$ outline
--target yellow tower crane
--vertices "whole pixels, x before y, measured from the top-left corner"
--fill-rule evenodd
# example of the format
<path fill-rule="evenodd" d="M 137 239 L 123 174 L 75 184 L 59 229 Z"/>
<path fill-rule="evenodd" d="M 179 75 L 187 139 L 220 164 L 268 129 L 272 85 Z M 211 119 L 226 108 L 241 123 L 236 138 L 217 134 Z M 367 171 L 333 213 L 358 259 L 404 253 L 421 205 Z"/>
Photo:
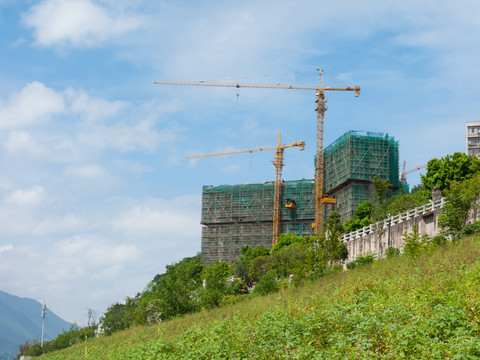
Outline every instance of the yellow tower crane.
<path fill-rule="evenodd" d="M 303 151 L 306 143 L 302 141 L 295 141 L 289 145 L 281 145 L 281 132 L 278 130 L 278 144 L 275 146 L 260 147 L 248 149 L 207 153 L 187 156 L 186 158 L 189 159 L 235 154 L 246 153 L 250 153 L 258 151 L 276 150 L 274 161 L 272 162 L 275 168 L 274 204 L 273 221 L 272 249 L 276 245 L 280 229 L 280 199 L 282 183 L 282 169 L 284 165 L 283 158 L 284 149 L 295 147 L 299 147 L 299 151 Z"/>
<path fill-rule="evenodd" d="M 320 234 L 322 221 L 322 204 L 327 202 L 323 196 L 323 151 L 324 129 L 324 114 L 327 109 L 326 102 L 325 91 L 354 91 L 357 98 L 360 93 L 360 86 L 340 88 L 323 87 L 322 69 L 318 69 L 319 73 L 319 86 L 309 85 L 268 84 L 242 83 L 216 82 L 202 81 L 180 81 L 162 80 L 154 82 L 154 84 L 171 85 L 204 86 L 216 87 L 255 88 L 289 89 L 294 90 L 314 90 L 316 94 L 316 100 L 317 106 L 315 110 L 317 114 L 317 144 L 316 155 L 315 178 L 315 219 L 312 225 L 316 234 Z"/>

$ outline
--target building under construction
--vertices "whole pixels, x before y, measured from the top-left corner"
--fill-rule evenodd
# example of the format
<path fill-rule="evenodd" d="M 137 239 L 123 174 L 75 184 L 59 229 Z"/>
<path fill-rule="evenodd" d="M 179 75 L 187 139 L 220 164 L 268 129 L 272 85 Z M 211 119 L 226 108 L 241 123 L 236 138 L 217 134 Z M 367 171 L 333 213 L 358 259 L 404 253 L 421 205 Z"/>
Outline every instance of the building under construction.
<path fill-rule="evenodd" d="M 208 263 L 218 260 L 231 262 L 240 256 L 240 248 L 246 244 L 253 247 L 261 245 L 270 247 L 272 243 L 274 198 L 274 181 L 258 184 L 251 184 L 212 186 L 204 186 L 202 200 L 202 254 Z M 324 205 L 324 214 L 334 209 L 340 212 L 344 221 L 351 216 L 356 208 L 362 201 L 372 199 L 374 194 L 371 183 L 375 176 L 392 184 L 395 188 L 399 186 L 399 171 L 398 142 L 387 134 L 355 131 L 349 131 L 338 139 L 324 150 L 324 192 L 337 200 L 336 205 Z M 304 180 L 282 182 L 280 224 L 280 233 L 290 233 L 300 236 L 313 235 L 312 224 L 315 218 L 315 180 Z"/>
<path fill-rule="evenodd" d="M 258 184 L 251 184 L 212 186 L 203 186 L 202 207 L 202 254 L 208 263 L 218 260 L 223 261 L 232 261 L 240 256 L 240 248 L 245 245 L 253 247 L 261 245 L 271 247 L 273 231 L 273 222 L 274 181 Z M 314 180 L 304 180 L 282 182 L 282 188 L 280 199 L 282 204 L 289 204 L 289 208 L 283 207 L 280 216 L 280 233 L 290 233 L 300 236 L 310 235 L 312 231 L 312 223 L 315 211 L 315 202 L 313 193 L 315 188 Z"/>
<path fill-rule="evenodd" d="M 353 215 L 356 208 L 365 200 L 370 200 L 374 198 L 374 190 L 371 181 L 376 178 L 390 183 L 395 191 L 399 186 L 399 150 L 398 141 L 387 134 L 381 133 L 358 131 L 348 131 L 324 150 L 324 193 L 336 199 L 336 203 L 334 207 L 326 205 L 327 208 L 325 214 L 334 209 L 342 213 L 342 221 L 345 221 Z"/>

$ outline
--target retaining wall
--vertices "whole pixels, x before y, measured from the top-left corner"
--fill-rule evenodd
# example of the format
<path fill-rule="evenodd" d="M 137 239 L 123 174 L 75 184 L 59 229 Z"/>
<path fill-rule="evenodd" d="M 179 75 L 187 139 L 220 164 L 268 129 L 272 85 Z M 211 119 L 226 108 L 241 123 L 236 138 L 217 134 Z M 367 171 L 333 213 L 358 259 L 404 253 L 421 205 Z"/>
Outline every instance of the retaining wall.
<path fill-rule="evenodd" d="M 348 248 L 349 255 L 346 262 L 353 261 L 358 255 L 362 255 L 370 252 L 376 254 L 378 258 L 382 258 L 388 245 L 402 250 L 404 245 L 403 235 L 406 233 L 413 233 L 413 226 L 417 226 L 420 235 L 427 234 L 431 236 L 439 235 L 441 229 L 438 225 L 438 217 L 445 202 L 443 197 L 424 205 L 363 228 L 342 236 L 342 240 Z M 468 223 L 478 218 L 479 214 L 478 209 L 473 209 L 469 214 L 467 221 Z"/>

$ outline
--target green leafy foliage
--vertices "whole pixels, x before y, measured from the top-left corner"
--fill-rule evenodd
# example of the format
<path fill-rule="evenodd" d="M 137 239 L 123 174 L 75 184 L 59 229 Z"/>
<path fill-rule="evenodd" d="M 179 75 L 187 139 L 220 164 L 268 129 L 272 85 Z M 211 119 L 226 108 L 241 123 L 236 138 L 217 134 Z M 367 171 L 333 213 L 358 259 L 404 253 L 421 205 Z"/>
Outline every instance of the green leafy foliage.
<path fill-rule="evenodd" d="M 385 255 L 388 260 L 389 259 L 394 258 L 400 255 L 400 249 L 394 247 L 388 246 L 385 252 Z"/>
<path fill-rule="evenodd" d="M 248 260 L 252 260 L 256 258 L 257 257 L 263 256 L 267 256 L 271 253 L 271 249 L 261 245 L 253 248 L 246 245 L 241 247 L 241 255 L 242 253 L 244 259 Z M 282 234 L 279 238 L 283 236 L 286 234 Z"/>
<path fill-rule="evenodd" d="M 324 223 L 324 227 L 332 230 L 333 231 L 340 233 L 344 233 L 345 230 L 342 222 L 341 219 L 342 216 L 340 212 L 334 210 L 329 213 L 325 222 Z"/>
<path fill-rule="evenodd" d="M 351 272 L 343 272 L 297 288 L 283 290 L 264 297 L 239 296 L 242 300 L 232 305 L 147 327 L 128 330 L 110 337 L 96 339 L 76 345 L 57 354 L 48 354 L 45 359 L 135 359 L 337 359 L 475 359 L 480 357 L 480 294 L 478 290 L 480 283 L 480 242 L 478 238 L 462 238 L 455 246 L 451 243 L 413 258 L 403 257 L 375 262 L 374 266 L 360 267 Z"/>
<path fill-rule="evenodd" d="M 318 250 L 326 255 L 327 260 L 331 263 L 336 262 L 340 260 L 345 260 L 348 256 L 348 250 L 345 245 L 341 240 L 341 233 L 327 227 L 326 231 L 320 235 L 313 237 L 316 241 L 318 245 Z"/>
<path fill-rule="evenodd" d="M 373 208 L 373 220 L 376 221 L 386 218 L 388 213 L 387 209 L 389 201 L 387 201 L 392 194 L 392 187 L 393 185 L 386 181 L 381 180 L 379 175 L 376 175 L 372 183 L 375 190 L 375 202 Z"/>
<path fill-rule="evenodd" d="M 141 306 L 144 311 L 142 317 L 153 313 L 157 314 L 160 320 L 164 320 L 188 313 L 194 312 L 200 310 L 201 306 L 197 298 L 199 289 L 202 283 L 202 272 L 205 266 L 199 255 L 191 258 L 185 258 L 178 263 L 167 266 L 165 274 L 155 278 L 153 284 L 146 290 L 146 294 L 150 292 L 153 296 L 145 298 L 153 300 L 150 302 L 141 302 Z M 156 321 L 148 321 L 152 323 Z"/>
<path fill-rule="evenodd" d="M 452 155 L 448 155 L 440 159 L 434 158 L 429 161 L 427 167 L 427 173 L 421 176 L 422 182 L 426 190 L 430 192 L 432 191 L 433 187 L 438 187 L 443 193 L 445 189 L 449 189 L 453 181 L 460 182 L 470 179 L 476 173 L 480 171 L 480 161 L 477 157 L 458 152 L 456 152 Z"/>
<path fill-rule="evenodd" d="M 357 230 L 369 225 L 373 222 L 373 215 L 374 209 L 371 200 L 366 200 L 359 205 L 355 211 L 354 214 L 344 225 L 345 232 L 349 232 Z"/>
<path fill-rule="evenodd" d="M 422 205 L 429 202 L 431 199 L 432 191 L 425 188 L 424 184 L 419 184 L 414 186 L 411 190 L 410 194 Z"/>
<path fill-rule="evenodd" d="M 450 188 L 445 191 L 446 195 L 445 197 L 447 202 L 444 206 L 438 220 L 440 227 L 442 227 L 445 234 L 451 236 L 455 241 L 461 236 L 463 227 L 465 226 L 469 211 L 475 206 L 480 195 L 480 172 L 469 179 L 462 182 L 452 181 L 450 184 Z"/>
<path fill-rule="evenodd" d="M 201 278 L 205 281 L 205 287 L 200 292 L 200 300 L 203 307 L 208 308 L 213 308 L 218 306 L 227 292 L 227 279 L 231 274 L 231 270 L 229 266 L 226 262 L 217 262 L 203 269 Z"/>
<path fill-rule="evenodd" d="M 430 244 L 431 240 L 430 236 L 426 234 L 422 235 L 419 234 L 418 226 L 414 225 L 413 228 L 413 232 L 409 234 L 407 233 L 403 234 L 404 238 L 404 244 L 403 253 L 407 256 L 412 258 L 417 257 L 424 252 L 424 249 L 428 248 Z"/>
<path fill-rule="evenodd" d="M 305 244 L 305 239 L 302 237 L 294 235 L 290 233 L 286 233 L 288 234 L 280 234 L 277 239 L 277 243 L 275 245 L 272 249 L 273 252 L 289 246 L 292 244 L 297 243 Z"/>
<path fill-rule="evenodd" d="M 465 226 L 462 230 L 462 234 L 465 235 L 471 235 L 480 232 L 480 221 L 473 221 L 473 222 Z"/>
<path fill-rule="evenodd" d="M 279 286 L 277 282 L 277 274 L 275 270 L 271 269 L 266 273 L 266 274 L 261 277 L 259 281 L 256 285 L 253 291 L 254 296 L 255 295 L 266 295 L 270 293 L 276 292 L 279 290 Z"/>
<path fill-rule="evenodd" d="M 346 264 L 346 266 L 348 270 L 352 270 L 358 267 L 362 267 L 362 266 L 374 263 L 374 262 L 376 258 L 376 254 L 372 253 L 368 253 L 361 255 L 357 256 L 355 260 Z"/>
<path fill-rule="evenodd" d="M 393 216 L 419 206 L 423 204 L 423 203 L 419 201 L 416 197 L 410 194 L 399 194 L 399 195 L 392 197 L 392 201 L 387 205 L 387 214 Z"/>
<path fill-rule="evenodd" d="M 106 335 L 110 335 L 118 331 L 126 329 L 131 326 L 127 321 L 127 305 L 119 303 L 115 303 L 109 307 L 104 315 L 101 320 L 103 324 L 102 326 Z"/>

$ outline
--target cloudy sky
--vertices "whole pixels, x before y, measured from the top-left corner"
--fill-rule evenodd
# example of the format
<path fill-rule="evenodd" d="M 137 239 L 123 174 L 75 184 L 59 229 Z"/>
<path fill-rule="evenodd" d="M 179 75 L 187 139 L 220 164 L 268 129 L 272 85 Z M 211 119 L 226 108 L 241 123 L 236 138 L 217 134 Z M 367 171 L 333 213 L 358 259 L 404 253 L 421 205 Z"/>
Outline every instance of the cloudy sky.
<path fill-rule="evenodd" d="M 200 215 L 202 186 L 273 180 L 272 152 L 185 161 L 186 154 L 274 145 L 278 129 L 294 140 L 306 141 L 306 150 L 288 149 L 285 155 L 284 179 L 312 178 L 315 147 L 315 97 L 312 91 L 257 89 L 234 89 L 154 85 L 155 80 L 205 80 L 261 83 L 318 84 L 318 67 L 323 68 L 325 86 L 361 85 L 362 93 L 357 99 L 349 92 L 327 93 L 328 105 L 325 128 L 326 146 L 350 129 L 389 133 L 400 142 L 400 159 L 407 161 L 407 170 L 455 151 L 465 151 L 465 121 L 478 120 L 480 33 L 480 1 L 410 0 L 399 1 L 369 0 L 226 1 L 58 0 L 0 1 L 0 290 L 46 302 L 48 307 L 66 320 L 85 324 L 87 307 L 102 312 L 110 305 L 142 290 L 148 281 L 170 264 L 200 251 Z M 407 179 L 414 184 L 419 182 L 419 171 Z"/>

